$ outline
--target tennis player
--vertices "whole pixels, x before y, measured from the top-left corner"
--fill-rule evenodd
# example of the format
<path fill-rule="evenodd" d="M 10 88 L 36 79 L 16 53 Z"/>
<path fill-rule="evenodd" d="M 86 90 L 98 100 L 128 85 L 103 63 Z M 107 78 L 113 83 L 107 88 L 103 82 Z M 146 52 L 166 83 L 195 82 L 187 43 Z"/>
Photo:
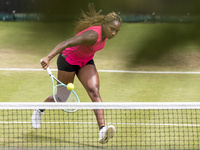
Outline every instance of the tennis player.
<path fill-rule="evenodd" d="M 75 30 L 76 36 L 66 40 L 57 45 L 46 57 L 44 57 L 41 63 L 42 66 L 45 70 L 49 66 L 50 60 L 59 54 L 57 61 L 58 72 L 57 77 L 60 81 L 67 85 L 69 83 L 73 83 L 75 75 L 76 75 L 86 90 L 93 103 L 94 102 L 102 102 L 102 100 L 99 91 L 99 78 L 98 74 L 93 58 L 95 53 L 103 49 L 106 43 L 107 39 L 111 39 L 117 34 L 120 29 L 122 21 L 120 17 L 114 12 L 112 12 L 106 15 L 100 15 L 101 10 L 97 13 L 95 9 L 93 4 L 88 4 L 89 11 L 86 16 L 86 13 L 82 12 L 82 16 L 77 23 Z M 111 125 L 109 126 L 105 126 L 104 114 L 104 110 L 98 109 L 99 110 L 94 110 L 97 120 L 100 132 L 99 135 L 99 143 L 103 144 L 113 137 L 115 133 L 115 127 Z M 31 120 L 33 128 L 38 129 L 40 126 L 41 118 L 44 110 L 34 110 Z M 53 96 L 49 96 L 44 102 L 54 102 Z"/>

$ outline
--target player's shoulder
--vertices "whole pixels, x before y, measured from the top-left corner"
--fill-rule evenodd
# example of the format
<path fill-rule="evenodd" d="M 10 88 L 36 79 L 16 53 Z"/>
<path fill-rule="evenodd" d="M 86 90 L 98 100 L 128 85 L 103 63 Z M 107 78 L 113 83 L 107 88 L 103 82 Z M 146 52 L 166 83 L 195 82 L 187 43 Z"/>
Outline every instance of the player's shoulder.
<path fill-rule="evenodd" d="M 98 36 L 99 36 L 97 32 L 93 30 L 88 30 L 87 32 L 86 30 L 88 37 L 93 38 L 98 38 Z"/>
<path fill-rule="evenodd" d="M 87 34 L 85 35 L 95 38 L 93 37 L 98 37 L 99 35 L 99 33 L 100 35 L 102 31 L 101 30 L 101 26 L 93 26 L 89 27 L 85 29 L 81 32 L 78 34 L 84 34 L 82 33 Z"/>
<path fill-rule="evenodd" d="M 98 34 L 98 33 L 93 30 L 88 30 L 84 32 L 83 31 L 82 36 L 84 36 L 86 39 L 91 40 L 97 40 L 99 35 Z"/>

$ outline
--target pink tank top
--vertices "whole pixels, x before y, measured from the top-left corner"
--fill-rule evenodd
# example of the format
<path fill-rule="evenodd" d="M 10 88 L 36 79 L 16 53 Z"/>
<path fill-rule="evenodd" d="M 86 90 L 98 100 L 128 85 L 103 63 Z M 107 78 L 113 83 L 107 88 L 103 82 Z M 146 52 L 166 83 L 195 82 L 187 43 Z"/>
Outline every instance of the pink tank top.
<path fill-rule="evenodd" d="M 67 62 L 72 65 L 77 65 L 81 67 L 82 67 L 87 64 L 87 62 L 93 59 L 95 52 L 96 52 L 104 48 L 107 38 L 106 39 L 102 41 L 102 33 L 101 26 L 92 26 L 78 33 L 77 35 L 79 35 L 86 31 L 91 30 L 92 30 L 98 33 L 98 38 L 95 44 L 91 46 L 87 44 L 77 45 L 79 46 L 70 47 L 66 48 L 62 53 L 63 53 L 63 56 L 67 56 L 66 59 Z"/>

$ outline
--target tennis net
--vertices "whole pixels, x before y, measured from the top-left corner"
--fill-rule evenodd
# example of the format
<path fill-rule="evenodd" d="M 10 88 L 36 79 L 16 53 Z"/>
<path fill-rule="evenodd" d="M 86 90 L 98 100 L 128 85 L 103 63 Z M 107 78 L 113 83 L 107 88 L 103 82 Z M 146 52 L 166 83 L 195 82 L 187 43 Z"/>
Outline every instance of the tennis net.
<path fill-rule="evenodd" d="M 0 103 L 0 149 L 27 149 L 36 150 L 45 149 L 49 150 L 58 149 L 62 150 L 63 149 L 200 149 L 200 103 L 158 103 L 152 102 L 154 103 Z M 99 135 L 99 131 L 95 115 L 93 111 L 95 109 L 104 109 L 104 113 L 106 124 L 115 126 L 116 132 L 115 136 L 106 144 L 102 144 L 98 143 Z M 46 109 L 41 121 L 41 125 L 39 129 L 34 129 L 31 124 L 31 117 L 33 113 L 33 109 Z M 62 109 L 70 109 L 78 108 L 79 110 L 73 113 L 68 113 L 61 110 Z"/>

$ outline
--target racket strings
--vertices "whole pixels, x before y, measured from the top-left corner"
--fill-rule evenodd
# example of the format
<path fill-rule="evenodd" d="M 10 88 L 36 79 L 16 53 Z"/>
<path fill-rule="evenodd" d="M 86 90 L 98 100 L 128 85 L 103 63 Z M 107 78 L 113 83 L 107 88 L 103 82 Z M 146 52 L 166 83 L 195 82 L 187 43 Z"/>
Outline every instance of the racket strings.
<path fill-rule="evenodd" d="M 78 97 L 74 91 L 71 91 L 67 89 L 66 85 L 62 84 L 59 84 L 55 86 L 53 91 L 53 95 L 55 102 L 79 102 L 79 98 Z M 79 109 L 62 109 L 63 111 L 68 112 L 74 112 L 78 110 Z"/>
<path fill-rule="evenodd" d="M 55 89 L 54 88 L 54 92 L 57 94 L 55 94 L 55 98 L 57 102 L 66 102 L 68 99 L 71 93 L 72 92 L 68 90 L 65 86 L 61 86 L 57 85 Z"/>

